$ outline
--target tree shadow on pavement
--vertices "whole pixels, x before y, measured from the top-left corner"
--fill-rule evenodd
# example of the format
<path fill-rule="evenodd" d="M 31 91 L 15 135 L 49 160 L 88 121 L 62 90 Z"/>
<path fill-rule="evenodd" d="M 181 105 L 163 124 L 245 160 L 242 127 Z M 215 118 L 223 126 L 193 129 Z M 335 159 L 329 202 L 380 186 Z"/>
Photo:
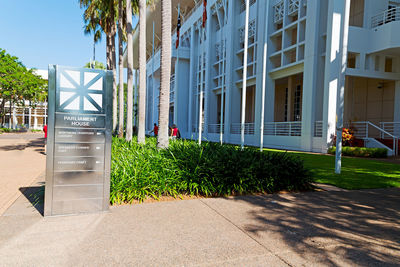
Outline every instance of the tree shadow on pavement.
<path fill-rule="evenodd" d="M 44 197 L 45 187 L 44 182 L 40 182 L 38 186 L 22 187 L 19 189 L 20 191 L 32 205 L 43 217 L 44 213 Z"/>
<path fill-rule="evenodd" d="M 29 142 L 25 144 L 11 145 L 4 146 L 0 146 L 0 150 L 4 151 L 8 151 L 19 150 L 21 151 L 31 147 L 38 148 L 34 150 L 36 151 L 43 154 L 42 152 L 44 152 L 44 138 L 36 138 L 38 139 L 33 139 L 29 141 Z"/>
<path fill-rule="evenodd" d="M 280 246 L 287 251 L 291 251 L 290 255 L 306 262 L 314 262 L 325 265 L 356 265 L 367 266 L 372 265 L 399 266 L 400 258 L 400 188 L 390 189 L 361 190 L 346 192 L 315 192 L 258 196 L 236 197 L 235 200 L 248 203 L 255 207 L 243 215 L 251 220 L 239 225 L 257 240 L 282 240 Z M 275 244 L 264 244 L 273 251 L 279 247 L 279 242 Z"/>

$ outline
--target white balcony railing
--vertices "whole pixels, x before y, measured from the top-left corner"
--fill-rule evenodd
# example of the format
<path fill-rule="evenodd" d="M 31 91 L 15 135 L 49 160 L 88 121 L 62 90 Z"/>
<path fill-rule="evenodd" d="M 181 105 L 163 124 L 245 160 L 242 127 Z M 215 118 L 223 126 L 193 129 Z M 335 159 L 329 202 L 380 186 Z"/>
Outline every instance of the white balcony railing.
<path fill-rule="evenodd" d="M 253 123 L 245 123 L 244 126 L 244 134 L 253 135 L 254 135 L 255 129 L 255 124 Z M 232 123 L 231 126 L 231 134 L 241 134 L 241 123 Z"/>
<path fill-rule="evenodd" d="M 301 131 L 302 125 L 300 121 L 294 121 L 292 122 L 265 122 L 264 125 L 264 135 L 281 136 L 301 136 Z"/>
<path fill-rule="evenodd" d="M 380 126 L 381 126 L 382 129 L 397 137 L 398 138 L 400 138 L 400 122 L 381 122 Z M 385 138 L 385 136 L 382 137 Z"/>
<path fill-rule="evenodd" d="M 220 133 L 221 129 L 221 124 L 208 124 L 208 133 Z M 222 125 L 222 132 L 224 132 L 224 125 Z"/>
<path fill-rule="evenodd" d="M 371 28 L 374 28 L 379 26 L 385 24 L 389 23 L 393 21 L 400 21 L 400 7 L 396 7 L 384 11 L 376 15 L 371 18 Z"/>
<path fill-rule="evenodd" d="M 315 121 L 314 126 L 314 137 L 322 137 L 323 133 L 323 122 L 321 121 Z"/>
<path fill-rule="evenodd" d="M 199 124 L 192 124 L 192 132 L 194 133 L 198 133 L 198 128 Z M 204 123 L 202 123 L 202 134 L 204 131 Z"/>

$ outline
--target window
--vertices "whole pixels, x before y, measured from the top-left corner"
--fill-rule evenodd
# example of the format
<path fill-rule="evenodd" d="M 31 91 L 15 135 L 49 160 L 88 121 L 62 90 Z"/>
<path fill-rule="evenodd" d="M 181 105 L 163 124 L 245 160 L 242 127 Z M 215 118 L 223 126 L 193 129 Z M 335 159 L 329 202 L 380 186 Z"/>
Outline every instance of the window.
<path fill-rule="evenodd" d="M 288 121 L 288 99 L 289 101 L 288 94 L 288 88 L 286 88 L 285 91 L 285 100 L 284 115 L 284 121 Z"/>
<path fill-rule="evenodd" d="M 295 90 L 294 101 L 294 121 L 301 121 L 301 95 L 302 91 L 301 89 L 301 85 L 298 85 Z"/>
<path fill-rule="evenodd" d="M 364 0 L 353 0 L 351 1 L 350 12 L 349 25 L 352 26 L 359 27 L 363 27 L 364 13 Z"/>

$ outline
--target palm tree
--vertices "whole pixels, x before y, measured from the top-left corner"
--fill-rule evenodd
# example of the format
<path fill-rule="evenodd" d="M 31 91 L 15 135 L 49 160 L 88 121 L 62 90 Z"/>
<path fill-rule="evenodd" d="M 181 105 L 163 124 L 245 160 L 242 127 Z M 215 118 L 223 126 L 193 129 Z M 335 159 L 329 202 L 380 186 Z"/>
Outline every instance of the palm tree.
<path fill-rule="evenodd" d="M 99 23 L 95 16 L 93 16 L 89 19 L 88 19 L 84 17 L 84 21 L 86 25 L 84 27 L 84 34 L 87 35 L 93 34 L 93 63 L 94 65 L 96 61 L 95 56 L 95 47 L 97 42 L 101 41 L 102 33 L 100 29 L 99 28 Z M 90 66 L 89 64 L 89 68 L 94 68 L 94 66 Z"/>
<path fill-rule="evenodd" d="M 138 103 L 138 143 L 145 143 L 145 113 L 146 91 L 146 0 L 139 0 L 139 80 Z M 164 2 L 169 2 L 167 1 L 161 1 Z"/>
<path fill-rule="evenodd" d="M 159 108 L 159 133 L 158 138 L 157 147 L 161 148 L 165 148 L 169 146 L 168 129 L 169 101 L 170 82 L 171 64 L 171 18 L 172 14 L 171 5 L 171 1 L 161 1 L 161 26 L 162 30 L 161 35 L 161 78 Z"/>
<path fill-rule="evenodd" d="M 132 34 L 133 30 L 132 21 L 132 0 L 126 0 L 126 20 L 127 42 L 127 99 L 127 115 L 126 136 L 126 140 L 131 141 L 132 139 L 133 129 L 132 125 L 133 121 L 133 38 Z"/>
<path fill-rule="evenodd" d="M 119 0 L 118 9 L 118 35 L 119 63 L 119 103 L 118 136 L 122 139 L 124 132 L 124 94 L 123 65 L 123 43 L 126 38 L 124 34 L 124 31 L 126 19 L 125 14 L 126 10 L 124 10 L 124 0 Z"/>
<path fill-rule="evenodd" d="M 91 62 L 87 62 L 84 66 L 84 68 L 88 68 L 99 69 L 104 70 L 106 69 L 105 65 L 101 62 L 97 61 L 93 61 Z"/>
<path fill-rule="evenodd" d="M 117 109 L 118 111 L 117 103 L 116 67 L 115 34 L 116 36 L 116 16 L 119 12 L 115 9 L 118 7 L 117 0 L 80 0 L 80 6 L 86 8 L 84 12 L 84 20 L 93 20 L 96 25 L 100 25 L 101 29 L 106 35 L 106 41 L 107 69 L 112 70 L 114 79 L 113 84 L 113 132 L 115 132 L 117 123 Z"/>

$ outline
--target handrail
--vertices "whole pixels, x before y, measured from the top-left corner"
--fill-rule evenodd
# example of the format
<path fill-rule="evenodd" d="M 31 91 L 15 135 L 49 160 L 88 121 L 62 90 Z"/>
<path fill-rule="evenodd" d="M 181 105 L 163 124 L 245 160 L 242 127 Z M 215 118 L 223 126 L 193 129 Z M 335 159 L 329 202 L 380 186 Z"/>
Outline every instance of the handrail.
<path fill-rule="evenodd" d="M 390 132 L 398 138 L 400 138 L 400 121 L 398 122 L 381 122 L 380 124 L 381 128 L 385 130 Z"/>
<path fill-rule="evenodd" d="M 359 122 L 352 122 L 351 125 L 364 125 L 365 127 L 365 133 L 364 138 L 370 138 L 370 133 L 368 127 L 370 126 L 376 129 L 380 133 L 380 137 L 387 135 L 393 139 L 393 151 L 394 155 L 397 155 L 398 153 L 398 142 L 399 138 L 398 137 L 379 127 L 369 121 L 361 121 Z"/>
<path fill-rule="evenodd" d="M 371 18 L 371 28 L 374 28 L 388 23 L 394 21 L 400 21 L 400 7 L 394 7 L 390 9 L 388 9 L 376 15 Z"/>

